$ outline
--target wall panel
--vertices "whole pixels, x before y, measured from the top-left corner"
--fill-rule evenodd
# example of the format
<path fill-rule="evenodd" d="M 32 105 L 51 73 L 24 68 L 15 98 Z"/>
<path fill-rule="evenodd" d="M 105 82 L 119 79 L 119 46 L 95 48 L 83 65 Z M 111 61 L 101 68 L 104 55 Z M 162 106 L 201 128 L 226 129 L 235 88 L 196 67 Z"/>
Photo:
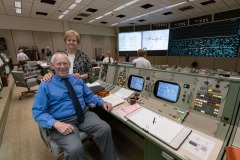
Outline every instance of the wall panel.
<path fill-rule="evenodd" d="M 51 35 L 52 39 L 53 53 L 57 52 L 59 50 L 64 50 L 66 49 L 65 45 L 66 47 L 64 40 L 64 33 L 62 33 L 52 32 Z M 79 48 L 81 48 L 81 45 L 79 45 Z"/>
<path fill-rule="evenodd" d="M 94 49 L 93 48 L 93 39 L 91 35 L 81 35 L 81 40 L 80 44 L 83 52 L 88 55 L 90 59 L 93 58 Z"/>
<path fill-rule="evenodd" d="M 235 71 L 235 70 L 237 63 L 237 58 L 215 58 L 214 63 L 214 69 L 221 69 L 229 71 Z"/>
<path fill-rule="evenodd" d="M 13 42 L 11 30 L 5 29 L 0 29 L 0 37 L 4 38 L 6 42 L 9 55 L 12 57 L 13 62 L 16 62 L 16 59 L 18 51 L 15 47 Z"/>

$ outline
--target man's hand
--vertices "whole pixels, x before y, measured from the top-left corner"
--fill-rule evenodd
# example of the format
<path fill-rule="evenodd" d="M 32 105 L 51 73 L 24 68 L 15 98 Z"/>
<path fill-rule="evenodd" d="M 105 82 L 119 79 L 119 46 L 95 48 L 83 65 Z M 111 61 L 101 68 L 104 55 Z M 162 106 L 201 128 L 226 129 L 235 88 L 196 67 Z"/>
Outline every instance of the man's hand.
<path fill-rule="evenodd" d="M 52 72 L 48 72 L 50 73 L 45 74 L 43 78 L 42 77 L 42 81 L 49 81 L 52 77 L 54 74 Z"/>
<path fill-rule="evenodd" d="M 74 127 L 70 124 L 65 123 L 63 122 L 57 121 L 53 126 L 54 128 L 58 130 L 61 134 L 66 135 L 70 134 L 74 132 Z"/>
<path fill-rule="evenodd" d="M 113 108 L 111 103 L 105 102 L 103 105 L 104 109 L 107 111 L 111 111 Z"/>

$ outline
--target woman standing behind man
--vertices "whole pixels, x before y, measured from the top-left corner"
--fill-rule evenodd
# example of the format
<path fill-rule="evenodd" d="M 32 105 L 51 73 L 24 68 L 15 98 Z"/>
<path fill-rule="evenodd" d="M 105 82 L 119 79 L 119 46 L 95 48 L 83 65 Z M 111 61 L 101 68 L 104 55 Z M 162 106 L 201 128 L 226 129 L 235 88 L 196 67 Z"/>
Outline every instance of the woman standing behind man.
<path fill-rule="evenodd" d="M 80 42 L 80 36 L 77 31 L 71 30 L 70 30 L 65 32 L 64 41 L 66 45 L 66 50 L 65 50 L 61 52 L 67 54 L 71 62 L 69 73 L 74 75 L 76 77 L 84 79 L 88 79 L 92 74 L 92 65 L 91 65 L 89 57 L 83 52 L 77 49 Z M 48 74 L 44 75 L 43 80 L 45 81 L 50 80 L 53 75 L 53 72 L 49 72 Z"/>

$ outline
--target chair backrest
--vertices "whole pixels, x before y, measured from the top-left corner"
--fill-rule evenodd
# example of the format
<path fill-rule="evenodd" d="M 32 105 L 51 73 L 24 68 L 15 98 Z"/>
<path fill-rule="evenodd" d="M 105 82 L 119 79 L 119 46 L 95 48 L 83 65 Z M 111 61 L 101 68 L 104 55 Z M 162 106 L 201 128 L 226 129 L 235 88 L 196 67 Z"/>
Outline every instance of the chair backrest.
<path fill-rule="evenodd" d="M 26 85 L 24 72 L 20 71 L 11 71 L 11 73 L 15 82 L 17 86 L 20 86 L 25 87 Z"/>
<path fill-rule="evenodd" d="M 38 67 L 38 65 L 37 61 L 27 61 L 27 65 L 28 64 L 32 67 Z"/>

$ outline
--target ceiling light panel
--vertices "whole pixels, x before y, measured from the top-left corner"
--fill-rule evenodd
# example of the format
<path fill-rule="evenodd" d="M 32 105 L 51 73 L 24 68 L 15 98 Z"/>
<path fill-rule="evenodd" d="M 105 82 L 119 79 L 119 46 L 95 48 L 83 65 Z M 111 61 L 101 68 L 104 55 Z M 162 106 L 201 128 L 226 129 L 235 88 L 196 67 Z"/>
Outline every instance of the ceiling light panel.
<path fill-rule="evenodd" d="M 15 7 L 17 8 L 21 8 L 21 1 L 15 1 Z"/>

